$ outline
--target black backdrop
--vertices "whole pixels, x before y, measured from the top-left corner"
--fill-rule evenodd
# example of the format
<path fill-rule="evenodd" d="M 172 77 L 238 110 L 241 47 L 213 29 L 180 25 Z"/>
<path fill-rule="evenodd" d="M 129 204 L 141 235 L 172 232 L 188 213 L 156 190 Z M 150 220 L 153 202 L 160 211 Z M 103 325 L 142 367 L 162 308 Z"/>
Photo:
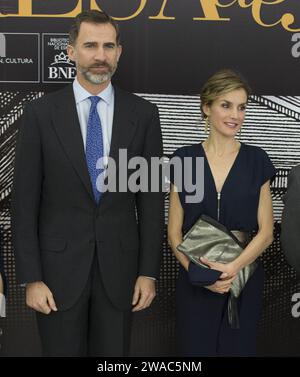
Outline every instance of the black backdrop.
<path fill-rule="evenodd" d="M 29 33 L 67 33 L 72 17 L 60 17 L 66 13 L 75 16 L 77 9 L 101 8 L 119 19 L 122 30 L 124 51 L 120 68 L 116 78 L 119 84 L 131 91 L 142 93 L 169 93 L 180 94 L 198 93 L 200 84 L 212 73 L 223 66 L 239 69 L 249 80 L 255 89 L 255 94 L 264 94 L 297 95 L 299 89 L 297 84 L 300 48 L 300 2 L 293 0 L 283 0 L 278 4 L 273 0 L 268 1 L 256 0 L 172 0 L 55 0 L 48 1 L 29 0 L 0 0 L 0 9 L 2 13 L 0 32 Z M 54 90 L 40 81 L 40 85 L 34 85 L 35 89 Z M 288 14 L 293 15 L 295 21 L 289 25 L 284 22 Z M 23 6 L 29 13 L 25 18 Z M 28 83 L 21 86 L 28 90 Z M 14 83 L 13 88 L 19 87 L 20 84 Z M 23 7 L 17 7 L 20 1 Z M 246 8 L 242 5 L 252 4 Z M 39 55 L 42 61 L 42 50 Z M 29 12 L 29 4 L 33 7 Z"/>

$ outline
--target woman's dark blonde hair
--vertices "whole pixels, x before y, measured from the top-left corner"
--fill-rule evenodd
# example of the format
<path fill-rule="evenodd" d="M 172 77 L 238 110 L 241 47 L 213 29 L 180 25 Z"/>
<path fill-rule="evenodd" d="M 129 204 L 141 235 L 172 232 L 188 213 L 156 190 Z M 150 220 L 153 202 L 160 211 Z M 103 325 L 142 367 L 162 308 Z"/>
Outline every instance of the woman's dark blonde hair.
<path fill-rule="evenodd" d="M 201 110 L 203 118 L 206 119 L 206 115 L 203 110 L 204 105 L 210 106 L 216 99 L 225 94 L 234 90 L 244 89 L 247 95 L 247 101 L 251 92 L 251 90 L 246 81 L 240 74 L 232 70 L 228 69 L 223 69 L 218 71 L 207 80 L 202 89 L 200 97 L 201 101 Z"/>

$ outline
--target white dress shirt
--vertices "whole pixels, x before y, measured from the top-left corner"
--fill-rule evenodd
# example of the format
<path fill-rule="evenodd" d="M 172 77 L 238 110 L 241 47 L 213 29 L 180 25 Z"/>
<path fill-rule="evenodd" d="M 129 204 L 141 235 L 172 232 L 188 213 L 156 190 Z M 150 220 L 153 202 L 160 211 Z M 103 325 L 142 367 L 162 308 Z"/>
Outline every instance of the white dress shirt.
<path fill-rule="evenodd" d="M 97 105 L 97 110 L 100 118 L 102 129 L 103 140 L 104 154 L 104 158 L 109 156 L 111 141 L 113 123 L 114 107 L 114 90 L 111 82 L 106 89 L 105 89 L 97 95 L 101 98 Z M 86 146 L 87 126 L 91 103 L 90 99 L 88 97 L 93 96 L 87 90 L 82 87 L 76 77 L 73 83 L 73 88 L 81 131 L 84 146 L 84 150 L 86 150 Z"/>

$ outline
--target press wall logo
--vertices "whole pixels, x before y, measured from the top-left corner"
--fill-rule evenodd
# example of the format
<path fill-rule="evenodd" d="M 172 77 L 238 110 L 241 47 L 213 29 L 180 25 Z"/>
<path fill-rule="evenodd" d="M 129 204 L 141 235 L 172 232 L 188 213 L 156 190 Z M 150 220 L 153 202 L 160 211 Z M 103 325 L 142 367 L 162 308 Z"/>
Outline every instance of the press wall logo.
<path fill-rule="evenodd" d="M 53 34 L 43 33 L 43 83 L 59 83 L 70 82 L 75 78 L 76 74 L 76 68 L 73 62 L 69 58 L 66 51 L 69 39 L 67 34 Z"/>
<path fill-rule="evenodd" d="M 8 33 L 4 32 L 0 34 L 0 82 L 15 83 L 38 83 L 40 80 L 40 67 L 39 58 L 40 54 L 39 50 L 40 42 L 40 37 L 38 33 Z"/>

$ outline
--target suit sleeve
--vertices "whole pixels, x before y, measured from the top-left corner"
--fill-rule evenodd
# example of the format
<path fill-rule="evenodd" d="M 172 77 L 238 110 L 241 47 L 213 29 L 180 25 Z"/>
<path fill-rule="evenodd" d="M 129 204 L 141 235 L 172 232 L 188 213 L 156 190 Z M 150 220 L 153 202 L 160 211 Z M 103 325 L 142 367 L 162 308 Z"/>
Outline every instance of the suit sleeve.
<path fill-rule="evenodd" d="M 0 225 L 0 275 L 2 280 L 3 288 L 3 292 L 5 296 L 7 294 L 6 277 L 5 279 L 4 268 L 3 256 L 2 252 L 3 248 L 2 228 Z M 0 306 L 1 308 L 1 303 Z"/>
<path fill-rule="evenodd" d="M 300 169 L 292 169 L 288 179 L 288 187 L 287 192 L 284 197 L 284 208 L 282 218 L 281 236 L 281 240 L 283 251 L 288 262 L 300 275 L 300 231 L 299 233 L 300 225 Z"/>
<path fill-rule="evenodd" d="M 149 181 L 148 192 L 139 192 L 137 195 L 137 209 L 139 228 L 140 245 L 139 264 L 139 275 L 158 278 L 162 253 L 162 248 L 164 232 L 164 195 L 161 188 L 161 175 L 159 180 L 160 192 L 151 192 L 151 177 L 149 168 Z M 150 168 L 151 157 L 156 157 L 161 158 L 163 155 L 163 148 L 161 131 L 158 110 L 156 106 L 153 106 L 153 112 L 147 128 L 144 144 L 143 152 L 143 156 L 147 161 Z"/>
<path fill-rule="evenodd" d="M 12 231 L 14 252 L 15 254 L 17 279 L 18 283 L 27 283 L 42 280 L 42 275 L 38 235 L 38 223 L 42 178 L 42 159 L 41 144 L 37 119 L 33 106 L 29 104 L 24 111 L 17 141 L 13 188 L 12 201 Z"/>

